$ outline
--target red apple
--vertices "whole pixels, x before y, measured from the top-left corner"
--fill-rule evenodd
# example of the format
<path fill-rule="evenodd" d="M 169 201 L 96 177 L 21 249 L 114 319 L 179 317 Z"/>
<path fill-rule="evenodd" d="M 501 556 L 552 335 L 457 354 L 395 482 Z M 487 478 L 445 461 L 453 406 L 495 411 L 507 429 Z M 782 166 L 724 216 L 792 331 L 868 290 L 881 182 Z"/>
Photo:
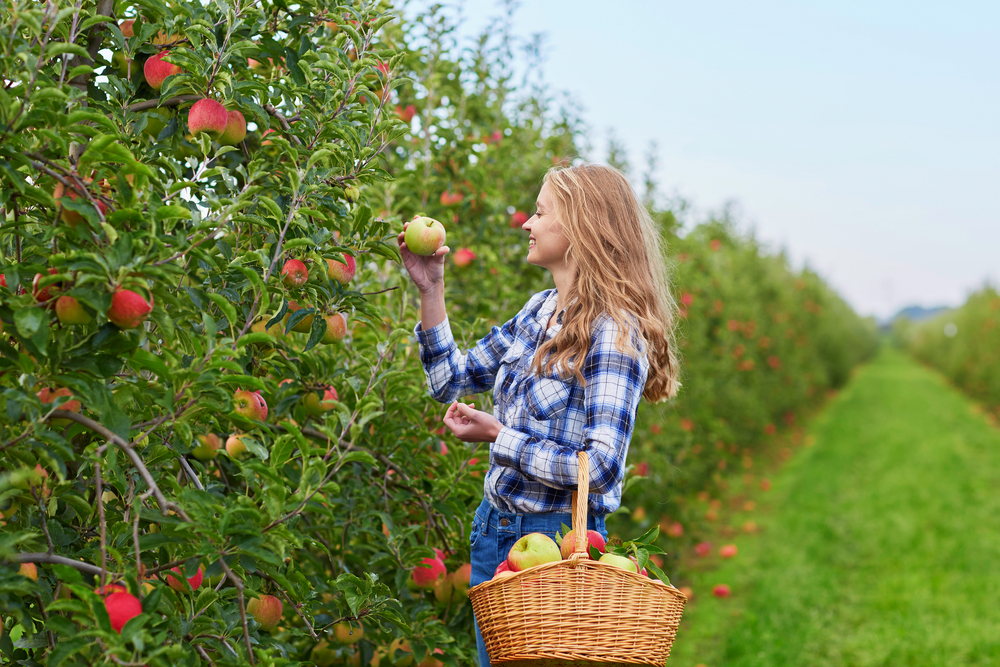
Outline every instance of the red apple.
<path fill-rule="evenodd" d="M 206 133 L 213 139 L 219 139 L 226 130 L 228 123 L 228 115 L 224 106 L 215 100 L 205 98 L 194 103 L 189 111 L 188 120 L 188 128 L 191 134 Z"/>
<path fill-rule="evenodd" d="M 404 243 L 411 252 L 417 255 L 426 256 L 432 255 L 445 244 L 446 233 L 442 224 L 436 220 L 426 217 L 418 217 L 408 223 L 404 236 Z"/>
<path fill-rule="evenodd" d="M 93 323 L 93 318 L 82 306 L 77 299 L 69 296 L 61 296 L 56 301 L 55 306 L 55 310 L 57 317 L 61 323 L 68 325 L 78 325 Z"/>
<path fill-rule="evenodd" d="M 606 546 L 605 540 L 599 532 L 592 530 L 588 530 L 586 534 L 586 541 L 584 545 L 585 552 L 589 553 L 589 547 L 593 546 L 603 553 Z M 576 535 L 574 530 L 570 530 L 563 538 L 561 548 L 561 555 L 564 560 L 570 558 L 575 549 Z"/>
<path fill-rule="evenodd" d="M 123 592 L 128 592 L 127 586 L 117 583 L 109 583 L 102 587 L 95 588 L 94 593 L 103 597 L 105 597 L 114 593 Z"/>
<path fill-rule="evenodd" d="M 340 399 L 336 390 L 333 386 L 328 386 L 323 389 L 322 400 L 316 391 L 308 392 L 303 399 L 303 404 L 307 413 L 315 417 L 322 417 L 324 412 L 332 410 L 336 407 L 334 402 Z"/>
<path fill-rule="evenodd" d="M 80 212 L 63 207 L 61 212 L 60 217 L 68 226 L 75 229 L 76 225 L 86 220 Z M 82 197 L 73 188 L 67 188 L 60 182 L 56 184 L 53 193 L 53 198 L 58 200 L 64 197 L 69 198 L 72 202 Z M 108 206 L 99 200 L 95 200 L 98 208 L 102 216 L 106 215 L 108 211 Z M 91 183 L 91 179 L 83 179 L 87 184 Z M 55 272 L 50 269 L 50 273 Z"/>
<path fill-rule="evenodd" d="M 43 388 L 36 394 L 43 404 L 52 404 L 57 397 L 67 396 L 65 397 L 73 396 L 72 392 L 67 388 L 60 388 L 53 390 L 49 388 Z M 59 409 L 74 412 L 79 412 L 81 407 L 81 402 L 78 400 L 69 400 L 62 404 Z"/>
<path fill-rule="evenodd" d="M 203 569 L 200 564 L 197 571 L 194 576 L 187 578 L 187 582 L 192 590 L 197 590 L 203 582 Z M 182 592 L 186 590 L 183 582 L 178 578 L 168 573 L 165 578 L 166 583 L 175 591 Z M 174 568 L 170 571 L 177 573 L 178 577 L 182 577 L 184 573 L 179 566 Z"/>
<path fill-rule="evenodd" d="M 137 328 L 141 325 L 153 308 L 151 302 L 147 302 L 140 294 L 131 290 L 119 288 L 112 296 L 111 306 L 107 312 L 107 318 L 121 329 L 128 329 Z"/>
<path fill-rule="evenodd" d="M 395 111 L 398 117 L 404 122 L 408 124 L 411 123 L 412 119 L 416 113 L 416 108 L 412 103 L 403 108 L 396 105 Z"/>
<path fill-rule="evenodd" d="M 523 536 L 515 542 L 508 553 L 507 562 L 511 571 L 518 572 L 528 568 L 546 563 L 558 561 L 562 559 L 559 547 L 553 539 L 542 533 L 534 532 Z"/>
<path fill-rule="evenodd" d="M 766 491 L 770 490 L 771 486 L 771 482 L 767 479 L 762 479 L 760 483 L 760 486 L 761 490 Z"/>
<path fill-rule="evenodd" d="M 687 586 L 683 586 L 678 589 L 683 595 L 688 598 L 688 600 L 692 599 L 694 595 L 694 592 L 692 588 Z"/>
<path fill-rule="evenodd" d="M 38 572 L 37 567 L 34 563 L 26 562 L 22 562 L 19 568 L 19 574 L 28 578 L 34 581 L 38 581 Z"/>
<path fill-rule="evenodd" d="M 501 561 L 495 570 L 494 577 L 502 572 L 506 572 L 510 570 L 506 559 Z"/>
<path fill-rule="evenodd" d="M 138 598 L 127 592 L 115 592 L 105 598 L 104 603 L 107 612 L 113 629 L 120 634 L 124 626 L 128 621 L 142 613 L 142 605 Z"/>
<path fill-rule="evenodd" d="M 728 598 L 731 594 L 731 590 L 729 586 L 724 584 L 720 584 L 713 587 L 712 591 L 712 595 L 716 597 L 724 598 Z"/>
<path fill-rule="evenodd" d="M 218 435 L 211 433 L 200 434 L 196 437 L 201 443 L 192 450 L 192 455 L 200 461 L 207 461 L 216 458 L 218 451 L 222 446 L 222 442 Z"/>
<path fill-rule="evenodd" d="M 665 532 L 668 536 L 677 538 L 682 536 L 684 531 L 682 525 L 678 522 L 672 522 L 667 528 Z"/>
<path fill-rule="evenodd" d="M 424 558 L 421 563 L 414 567 L 411 574 L 411 578 L 417 587 L 429 590 L 433 588 L 437 580 L 447 575 L 447 571 L 445 565 L 442 561 L 436 558 Z"/>
<path fill-rule="evenodd" d="M 121 22 L 118 26 L 124 37 L 129 38 L 134 37 L 133 23 L 134 25 L 134 19 L 128 19 Z"/>
<path fill-rule="evenodd" d="M 721 547 L 719 551 L 719 555 L 723 558 L 731 558 L 737 555 L 738 551 L 736 544 L 728 544 Z"/>
<path fill-rule="evenodd" d="M 320 342 L 324 344 L 331 344 L 342 341 L 346 335 L 347 331 L 347 317 L 345 313 L 335 313 L 324 318 L 326 323 L 326 330 Z"/>
<path fill-rule="evenodd" d="M 54 296 L 53 291 L 56 293 L 60 292 L 62 288 L 62 282 L 57 282 L 49 285 L 43 288 L 39 288 L 39 283 L 43 276 L 42 274 L 36 274 L 33 279 L 32 284 L 33 295 L 38 303 L 47 302 Z M 49 275 L 54 275 L 58 273 L 57 268 L 50 268 L 47 270 Z M 49 304 L 50 307 L 55 304 Z"/>
<path fill-rule="evenodd" d="M 224 146 L 236 145 L 243 141 L 246 137 L 247 129 L 246 119 L 241 112 L 235 110 L 227 111 L 227 121 L 225 129 L 217 141 Z"/>
<path fill-rule="evenodd" d="M 163 58 L 169 54 L 169 50 L 165 50 L 148 58 L 144 64 L 143 70 L 144 76 L 148 84 L 155 90 L 159 91 L 165 79 L 169 76 L 181 73 L 183 71 L 181 67 L 164 61 Z"/>
<path fill-rule="evenodd" d="M 704 557 L 708 556 L 711 552 L 712 547 L 709 542 L 702 542 L 695 546 L 695 553 L 700 557 Z"/>
<path fill-rule="evenodd" d="M 271 595 L 263 595 L 252 599 L 246 604 L 246 609 L 258 622 L 262 630 L 269 632 L 277 625 L 281 618 L 283 610 L 283 604 L 279 598 Z"/>
<path fill-rule="evenodd" d="M 342 285 L 347 285 L 355 275 L 356 271 L 356 259 L 349 254 L 344 253 L 344 262 L 328 259 L 326 260 L 328 267 L 328 276 L 331 280 L 335 280 Z"/>
<path fill-rule="evenodd" d="M 598 561 L 599 562 L 635 573 L 637 573 L 637 564 L 628 557 L 612 553 L 604 553 Z"/>
<path fill-rule="evenodd" d="M 265 421 L 267 416 L 267 407 L 259 393 L 241 389 L 239 389 L 233 394 L 234 411 L 240 415 L 247 419 Z"/>
<path fill-rule="evenodd" d="M 455 252 L 453 260 L 456 265 L 460 267 L 468 266 L 476 257 L 475 253 L 468 248 L 461 248 Z"/>
<path fill-rule="evenodd" d="M 511 217 L 511 221 L 510 223 L 512 228 L 518 228 L 522 226 L 527 222 L 529 218 L 528 214 L 522 211 L 516 211 Z"/>
<path fill-rule="evenodd" d="M 289 287 L 297 287 L 305 284 L 308 280 L 308 270 L 305 264 L 301 261 L 297 259 L 290 259 L 284 265 L 281 271 L 283 278 L 283 283 Z"/>

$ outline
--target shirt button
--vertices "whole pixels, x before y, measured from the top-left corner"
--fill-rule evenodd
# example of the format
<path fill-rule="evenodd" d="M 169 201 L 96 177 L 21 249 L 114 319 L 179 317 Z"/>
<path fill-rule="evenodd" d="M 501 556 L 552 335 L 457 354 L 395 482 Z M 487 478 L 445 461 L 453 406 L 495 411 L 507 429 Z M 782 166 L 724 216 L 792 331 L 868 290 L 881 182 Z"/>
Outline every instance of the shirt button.
<path fill-rule="evenodd" d="M 502 518 L 499 522 L 501 526 L 505 527 L 509 525 L 510 521 L 506 518 Z"/>

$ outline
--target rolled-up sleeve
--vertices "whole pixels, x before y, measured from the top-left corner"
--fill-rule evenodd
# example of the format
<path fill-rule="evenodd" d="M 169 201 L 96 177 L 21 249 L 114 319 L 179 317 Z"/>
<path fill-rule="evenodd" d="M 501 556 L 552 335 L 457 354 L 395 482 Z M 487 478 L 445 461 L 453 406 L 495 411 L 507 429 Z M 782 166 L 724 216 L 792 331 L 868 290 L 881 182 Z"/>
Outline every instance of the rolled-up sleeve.
<path fill-rule="evenodd" d="M 578 454 L 581 449 L 588 452 L 590 464 L 590 493 L 605 494 L 616 488 L 622 481 L 628 447 L 634 427 L 636 410 L 644 389 L 648 372 L 648 360 L 645 352 L 636 358 L 621 352 L 614 346 L 618 328 L 612 319 L 606 318 L 600 324 L 581 371 L 586 381 L 582 410 L 584 442 L 579 446 L 570 446 L 530 435 L 508 427 L 502 429 L 491 449 L 491 455 L 499 465 L 515 469 L 523 475 L 549 487 L 568 490 L 577 488 Z M 639 345 L 638 340 L 633 334 L 633 343 Z"/>
<path fill-rule="evenodd" d="M 439 402 L 448 403 L 464 396 L 492 390 L 501 361 L 515 339 L 516 316 L 501 327 L 493 327 L 490 333 L 478 342 L 475 347 L 465 353 L 458 351 L 447 317 L 442 323 L 428 330 L 421 329 L 421 323 L 416 324 L 415 332 L 418 340 L 421 360 L 432 397 Z"/>

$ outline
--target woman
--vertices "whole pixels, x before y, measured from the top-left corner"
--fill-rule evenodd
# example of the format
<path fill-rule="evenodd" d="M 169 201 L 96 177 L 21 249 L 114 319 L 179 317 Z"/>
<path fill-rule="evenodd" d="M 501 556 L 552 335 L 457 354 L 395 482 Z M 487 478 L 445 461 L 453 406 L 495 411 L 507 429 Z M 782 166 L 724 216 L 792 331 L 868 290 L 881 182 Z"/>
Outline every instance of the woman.
<path fill-rule="evenodd" d="M 658 229 L 622 174 L 607 166 L 587 164 L 548 172 L 537 199 L 537 211 L 522 227 L 529 235 L 527 262 L 550 270 L 556 287 L 534 295 L 514 318 L 493 330 L 465 354 L 457 349 L 446 315 L 442 277 L 447 245 L 428 257 L 414 255 L 407 249 L 402 232 L 397 238 L 405 265 L 421 296 L 421 320 L 415 329 L 430 390 L 436 401 L 451 403 L 444 418 L 445 425 L 462 441 L 491 443 L 484 498 L 471 524 L 471 586 L 489 580 L 516 540 L 527 533 L 542 532 L 552 537 L 562 524 L 571 525 L 571 497 L 577 481 L 578 451 L 588 451 L 590 463 L 590 494 L 588 500 L 588 527 L 607 537 L 604 516 L 619 507 L 627 453 L 640 397 L 655 402 L 672 397 L 679 386 L 672 334 L 676 307 L 670 293 Z M 455 399 L 489 390 L 493 391 L 494 414 L 479 411 Z M 490 662 L 477 624 L 480 666 L 487 667 Z"/>

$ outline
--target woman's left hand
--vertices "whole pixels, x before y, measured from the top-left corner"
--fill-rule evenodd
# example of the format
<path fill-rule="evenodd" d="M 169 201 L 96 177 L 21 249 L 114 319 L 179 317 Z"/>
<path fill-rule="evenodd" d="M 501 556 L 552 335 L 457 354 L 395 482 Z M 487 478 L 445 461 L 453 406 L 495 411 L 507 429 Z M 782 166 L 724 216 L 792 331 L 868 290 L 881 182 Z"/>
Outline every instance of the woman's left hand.
<path fill-rule="evenodd" d="M 448 409 L 444 418 L 444 423 L 456 437 L 465 442 L 494 442 L 504 425 L 491 414 L 480 411 L 474 409 L 474 404 L 466 404 L 456 401 Z"/>

